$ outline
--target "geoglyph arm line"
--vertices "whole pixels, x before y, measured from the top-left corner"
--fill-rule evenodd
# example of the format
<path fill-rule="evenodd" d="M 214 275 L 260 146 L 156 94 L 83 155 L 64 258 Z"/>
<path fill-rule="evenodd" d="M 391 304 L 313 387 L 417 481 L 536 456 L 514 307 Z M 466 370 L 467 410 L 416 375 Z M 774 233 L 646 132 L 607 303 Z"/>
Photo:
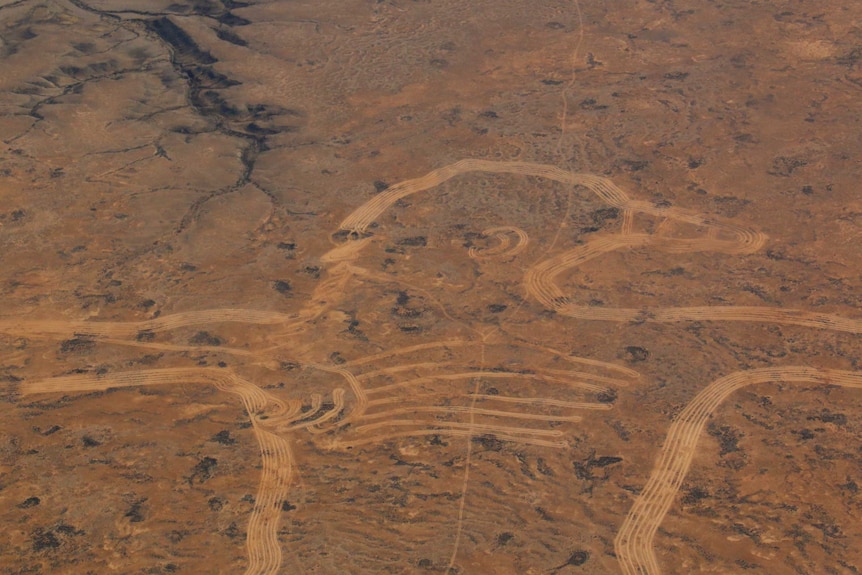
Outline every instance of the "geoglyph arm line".
<path fill-rule="evenodd" d="M 658 309 L 653 312 L 654 317 L 651 321 L 664 322 L 687 321 L 734 321 L 772 323 L 792 325 L 852 333 L 862 333 L 862 322 L 858 319 L 846 318 L 834 315 L 810 312 L 802 310 L 762 307 L 754 307 L 732 306 L 728 307 L 710 306 L 696 307 L 672 308 Z"/>
<path fill-rule="evenodd" d="M 466 406 L 448 406 L 446 407 L 409 407 L 392 409 L 363 415 L 356 421 L 364 421 L 420 413 L 447 414 L 472 413 L 476 415 L 482 415 L 505 418 L 540 421 L 569 422 L 577 422 L 582 421 L 583 417 L 575 415 L 562 416 L 526 413 L 480 408 L 473 408 Z M 608 404 L 588 403 L 577 405 L 578 409 L 588 409 L 607 410 L 612 408 Z"/>
<path fill-rule="evenodd" d="M 792 325 L 858 334 L 862 333 L 862 320 L 800 310 L 764 307 L 726 306 L 703 306 L 668 308 L 609 308 L 581 306 L 566 301 L 561 303 L 552 303 L 553 307 L 559 314 L 579 319 L 621 322 L 623 323 L 634 322 L 668 323 L 687 321 L 712 321 L 766 323 L 785 325 Z"/>
<path fill-rule="evenodd" d="M 622 377 L 626 377 L 632 379 L 639 379 L 642 375 L 633 369 L 603 361 L 565 354 L 557 350 L 543 346 L 519 340 L 518 345 L 523 347 L 537 350 L 545 352 L 569 363 L 577 365 L 583 365 L 598 368 L 619 374 Z M 615 380 L 617 385 L 628 385 L 623 381 Z"/>
<path fill-rule="evenodd" d="M 24 381 L 18 384 L 19 392 L 23 395 L 31 395 L 47 393 L 76 393 L 108 390 L 114 388 L 142 387 L 168 385 L 199 384 L 211 384 L 220 389 L 240 396 L 251 417 L 266 410 L 267 417 L 276 417 L 297 412 L 297 402 L 286 403 L 275 397 L 253 384 L 229 371 L 213 368 L 164 368 L 130 372 L 120 372 L 97 375 L 88 373 L 56 377 L 33 381 Z"/>
<path fill-rule="evenodd" d="M 436 381 L 446 381 L 471 380 L 476 378 L 489 379 L 507 379 L 536 380 L 564 384 L 569 387 L 577 388 L 599 393 L 607 391 L 606 387 L 599 385 L 583 382 L 575 379 L 536 373 L 497 372 L 493 371 L 472 371 L 463 373 L 433 375 L 405 380 L 390 384 L 372 387 L 367 390 L 368 395 L 390 392 L 397 389 L 415 386 Z"/>
<path fill-rule="evenodd" d="M 425 350 L 444 348 L 452 348 L 470 346 L 477 346 L 476 342 L 467 340 L 457 339 L 432 342 L 388 350 L 388 351 L 362 357 L 355 360 L 348 361 L 344 366 L 351 367 L 372 363 L 380 360 Z"/>
<path fill-rule="evenodd" d="M 388 375 L 419 369 L 438 369 L 442 367 L 446 367 L 457 364 L 454 362 L 440 361 L 442 362 L 423 362 L 408 364 L 403 364 L 380 369 L 372 371 L 365 372 L 356 376 L 359 381 L 366 381 L 378 377 Z"/>
<path fill-rule="evenodd" d="M 535 429 L 500 425 L 442 421 L 433 423 L 434 428 L 438 426 L 442 429 L 456 429 L 471 430 L 475 432 L 496 434 L 501 433 L 520 436 L 557 437 L 562 437 L 564 433 L 559 430 Z M 393 420 L 357 426 L 354 431 L 358 434 L 365 432 L 392 427 L 405 427 L 423 425 L 411 419 L 404 420 Z"/>
<path fill-rule="evenodd" d="M 615 373 L 630 379 L 637 379 L 641 377 L 639 372 L 626 367 L 598 360 L 569 355 L 557 350 L 525 341 L 519 341 L 516 346 L 544 352 L 572 364 L 593 367 Z M 445 340 L 396 349 L 385 352 L 356 359 L 346 363 L 345 367 L 354 367 L 405 354 L 432 349 L 476 346 L 477 342 L 466 340 Z M 355 377 L 363 381 L 377 376 L 397 373 L 416 368 L 434 368 L 445 366 L 455 365 L 455 361 L 444 361 L 442 362 L 424 362 L 408 364 L 402 364 L 363 373 Z M 568 374 L 613 385 L 625 386 L 629 383 L 622 379 L 605 377 L 589 374 L 585 372 L 571 372 L 564 370 L 543 369 L 539 371 L 561 375 Z"/>
<path fill-rule="evenodd" d="M 291 315 L 268 311 L 226 308 L 210 310 L 179 312 L 154 319 L 135 322 L 114 322 L 81 320 L 65 321 L 12 319 L 0 320 L 0 333 L 4 333 L 31 337 L 50 336 L 62 336 L 71 334 L 88 335 L 98 337 L 132 337 L 141 332 L 159 332 L 180 328 L 212 323 L 233 322 L 263 325 L 285 324 L 299 319 L 299 315 Z"/>
<path fill-rule="evenodd" d="M 520 397 L 495 394 L 482 394 L 472 393 L 465 396 L 491 402 L 514 403 L 525 405 L 541 405 L 551 407 L 560 407 L 574 409 L 594 409 L 603 410 L 612 409 L 612 405 L 604 403 L 568 401 L 542 397 L 538 398 L 530 397 Z M 369 401 L 368 408 L 371 409 L 378 406 L 395 404 L 402 405 L 408 400 L 403 397 L 396 397 L 398 396 Z M 409 400 L 423 399 L 429 395 L 422 395 L 410 396 Z"/>
<path fill-rule="evenodd" d="M 331 448 L 350 449 L 366 445 L 377 444 L 401 438 L 437 436 L 444 437 L 459 437 L 471 439 L 478 435 L 472 430 L 452 429 L 420 429 L 422 430 L 394 432 L 373 436 L 365 439 L 350 441 L 336 441 L 332 443 Z M 511 435 L 496 430 L 493 434 L 495 439 L 522 445 L 529 445 L 552 448 L 564 448 L 569 446 L 565 440 L 548 440 L 539 438 L 516 435 Z"/>
<path fill-rule="evenodd" d="M 426 437 L 430 436 L 474 438 L 485 433 L 491 433 L 495 439 L 523 445 L 530 445 L 554 448 L 563 448 L 569 446 L 565 440 L 553 440 L 516 433 L 508 433 L 505 428 L 492 428 L 488 430 L 484 430 L 474 427 L 463 429 L 451 428 L 426 428 L 415 430 L 382 433 L 361 439 L 348 441 L 335 440 L 331 445 L 332 448 L 339 448 L 348 449 L 365 445 L 383 443 L 396 439 L 412 437 Z M 519 428 L 513 428 L 516 432 Z"/>
<path fill-rule="evenodd" d="M 224 354 L 243 357 L 257 357 L 263 354 L 247 350 L 219 346 L 197 345 L 179 345 L 156 342 L 149 342 L 112 338 L 100 338 L 99 342 L 117 345 L 164 351 L 197 352 L 223 353 Z"/>
<path fill-rule="evenodd" d="M 608 236 L 597 239 L 540 263 L 529 270 L 525 276 L 525 287 L 528 293 L 545 306 L 562 315 L 579 319 L 620 322 L 624 323 L 641 321 L 663 323 L 686 321 L 724 321 L 772 323 L 808 327 L 853 333 L 862 333 L 862 320 L 800 310 L 747 306 L 706 306 L 655 308 L 627 308 L 595 307 L 575 304 L 558 286 L 556 281 L 559 276 L 600 255 L 622 248 L 650 244 L 653 240 L 651 235 L 633 234 L 625 236 Z M 684 242 L 676 247 L 689 245 Z M 696 248 L 701 249 L 699 243 Z"/>
<path fill-rule="evenodd" d="M 596 375 L 580 371 L 573 371 L 554 369 L 538 369 L 536 373 L 543 374 L 551 374 L 555 376 L 564 378 L 568 380 L 579 379 L 584 379 L 612 386 L 627 387 L 630 383 L 625 380 L 603 376 Z"/>
<path fill-rule="evenodd" d="M 479 394 L 469 394 L 468 397 L 473 397 L 483 400 L 492 402 L 513 403 L 528 405 L 536 405 L 574 409 L 608 410 L 612 409 L 612 404 L 580 402 L 574 402 L 543 397 L 518 397 L 497 395 Z"/>

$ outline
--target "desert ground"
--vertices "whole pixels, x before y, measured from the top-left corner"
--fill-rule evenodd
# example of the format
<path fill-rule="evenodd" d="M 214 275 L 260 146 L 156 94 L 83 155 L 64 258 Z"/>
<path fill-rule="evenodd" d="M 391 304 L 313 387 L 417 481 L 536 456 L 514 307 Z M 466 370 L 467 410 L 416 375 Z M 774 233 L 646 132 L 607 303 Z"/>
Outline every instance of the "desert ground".
<path fill-rule="evenodd" d="M 862 568 L 862 161 L 862 4 L 853 1 L 495 0 L 0 0 L 0 571 L 16 575 L 305 574 L 519 575 L 858 574 Z"/>

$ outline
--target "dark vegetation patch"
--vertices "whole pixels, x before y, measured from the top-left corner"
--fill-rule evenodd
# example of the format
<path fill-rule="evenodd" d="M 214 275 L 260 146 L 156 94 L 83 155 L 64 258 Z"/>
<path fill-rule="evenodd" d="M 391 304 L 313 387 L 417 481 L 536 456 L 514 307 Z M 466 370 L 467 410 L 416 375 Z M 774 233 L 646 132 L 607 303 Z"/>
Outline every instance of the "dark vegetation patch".
<path fill-rule="evenodd" d="M 831 423 L 842 426 L 847 424 L 847 416 L 842 413 L 833 413 L 828 409 L 824 409 L 819 415 L 809 416 L 808 415 L 807 420 L 812 421 L 820 421 L 826 423 Z"/>
<path fill-rule="evenodd" d="M 306 266 L 302 268 L 301 272 L 312 277 L 314 279 L 320 279 L 321 269 L 319 266 Z"/>
<path fill-rule="evenodd" d="M 230 430 L 222 430 L 215 434 L 210 440 L 223 445 L 232 445 L 236 443 L 236 441 L 230 434 Z"/>
<path fill-rule="evenodd" d="M 503 442 L 498 439 L 492 434 L 485 434 L 472 437 L 472 441 L 487 450 L 492 451 L 501 451 L 503 448 Z"/>
<path fill-rule="evenodd" d="M 587 463 L 592 467 L 598 467 L 600 468 L 605 467 L 621 462 L 623 458 L 616 456 L 602 456 L 596 459 L 592 459 Z"/>
<path fill-rule="evenodd" d="M 798 169 L 807 165 L 808 161 L 804 159 L 784 156 L 774 158 L 772 168 L 767 173 L 771 175 L 783 177 L 789 177 Z"/>
<path fill-rule="evenodd" d="M 22 509 L 26 509 L 38 506 L 41 502 L 40 498 L 35 496 L 31 496 L 22 502 L 17 505 L 17 507 Z"/>
<path fill-rule="evenodd" d="M 496 541 L 498 546 L 504 546 L 515 537 L 511 532 L 504 532 L 497 535 Z"/>
<path fill-rule="evenodd" d="M 218 346 L 222 344 L 222 340 L 218 337 L 213 335 L 206 331 L 200 331 L 190 338 L 189 343 L 195 345 Z"/>
<path fill-rule="evenodd" d="M 33 550 L 37 552 L 60 547 L 60 541 L 52 530 L 44 530 L 41 528 L 37 528 L 33 533 L 32 537 L 33 545 Z"/>
<path fill-rule="evenodd" d="M 277 280 L 273 282 L 273 289 L 282 294 L 287 294 L 291 292 L 292 288 L 289 282 L 285 280 Z"/>
<path fill-rule="evenodd" d="M 621 163 L 623 168 L 629 171 L 634 172 L 643 170 L 649 166 L 649 161 L 645 160 L 622 160 Z"/>
<path fill-rule="evenodd" d="M 389 185 L 387 182 L 380 180 L 376 180 L 373 182 L 374 188 L 375 186 L 375 191 L 379 193 L 387 189 L 388 189 Z"/>
<path fill-rule="evenodd" d="M 61 547 L 63 541 L 70 537 L 86 535 L 84 531 L 78 529 L 71 525 L 61 523 L 51 528 L 36 528 L 32 533 L 31 537 L 33 550 L 37 552 L 50 551 Z"/>
<path fill-rule="evenodd" d="M 599 104 L 595 98 L 588 98 L 582 101 L 581 101 L 579 105 L 581 109 L 586 110 L 593 111 L 604 110 L 608 108 L 608 106 L 603 104 Z"/>
<path fill-rule="evenodd" d="M 587 551 L 582 550 L 578 550 L 573 552 L 567 560 L 561 567 L 568 566 L 580 566 L 586 563 L 589 559 L 590 555 Z"/>
<path fill-rule="evenodd" d="M 228 538 L 233 539 L 238 539 L 243 537 L 243 534 L 237 526 L 235 522 L 232 522 L 223 532 Z"/>
<path fill-rule="evenodd" d="M 689 72 L 675 71 L 676 72 L 671 72 L 664 74 L 664 78 L 670 80 L 685 80 L 689 76 Z"/>
<path fill-rule="evenodd" d="M 131 523 L 135 523 L 144 521 L 145 517 L 143 513 L 143 505 L 147 500 L 147 498 L 141 498 L 141 499 L 134 501 L 124 515 L 125 518 L 128 518 Z"/>
<path fill-rule="evenodd" d="M 708 434 L 718 440 L 720 448 L 720 457 L 731 453 L 740 451 L 739 441 L 743 436 L 740 432 L 729 426 L 721 426 L 711 423 L 707 429 Z"/>
<path fill-rule="evenodd" d="M 187 478 L 190 485 L 196 483 L 201 484 L 211 478 L 214 470 L 218 463 L 216 459 L 211 457 L 205 457 L 199 461 L 192 470 L 192 474 Z"/>
<path fill-rule="evenodd" d="M 701 501 L 710 497 L 710 495 L 707 491 L 700 487 L 692 487 L 692 488 L 685 490 L 681 499 L 682 503 L 686 505 L 695 505 Z"/>
<path fill-rule="evenodd" d="M 139 331 L 136 335 L 136 340 L 140 342 L 147 342 L 155 340 L 155 333 L 151 331 L 147 330 L 142 330 L 144 331 Z"/>
<path fill-rule="evenodd" d="M 645 348 L 638 346 L 627 346 L 625 350 L 627 357 L 626 359 L 630 362 L 634 363 L 646 361 L 650 357 L 650 352 Z"/>
<path fill-rule="evenodd" d="M 84 447 L 89 448 L 96 447 L 102 444 L 101 442 L 87 435 L 84 435 L 81 440 Z"/>
<path fill-rule="evenodd" d="M 622 461 L 622 457 L 612 456 L 601 456 L 597 458 L 593 452 L 585 461 L 573 461 L 572 464 L 577 478 L 583 480 L 592 480 L 597 478 L 593 473 L 593 469 L 600 469 L 612 466 Z M 604 476 L 599 479 L 607 479 L 607 473 L 606 471 Z"/>
<path fill-rule="evenodd" d="M 400 246 L 417 247 L 424 247 L 428 244 L 425 236 L 415 236 L 413 237 L 402 238 L 396 241 L 396 245 Z"/>
<path fill-rule="evenodd" d="M 727 217 L 734 217 L 740 213 L 743 209 L 751 203 L 749 200 L 732 196 L 720 196 L 711 198 L 716 210 L 720 215 Z"/>
<path fill-rule="evenodd" d="M 616 220 L 619 218 L 620 212 L 619 208 L 611 207 L 597 209 L 590 214 L 590 215 L 595 225 L 602 227 L 608 222 Z"/>
<path fill-rule="evenodd" d="M 74 338 L 61 342 L 60 349 L 61 353 L 83 353 L 92 350 L 95 346 L 95 339 L 89 336 L 76 336 Z"/>

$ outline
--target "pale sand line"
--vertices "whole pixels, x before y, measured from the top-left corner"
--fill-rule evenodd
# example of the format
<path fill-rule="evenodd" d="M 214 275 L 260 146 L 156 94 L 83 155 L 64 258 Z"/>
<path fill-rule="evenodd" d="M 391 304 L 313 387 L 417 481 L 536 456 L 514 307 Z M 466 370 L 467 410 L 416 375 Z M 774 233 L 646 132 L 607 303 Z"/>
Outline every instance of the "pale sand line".
<path fill-rule="evenodd" d="M 564 384 L 569 387 L 578 388 L 599 393 L 608 391 L 607 387 L 579 381 L 572 379 L 538 373 L 524 373 L 481 371 L 473 371 L 461 373 L 433 375 L 406 380 L 395 383 L 369 388 L 365 393 L 370 394 L 382 393 L 402 388 L 415 386 L 436 381 L 446 381 L 469 380 L 478 377 L 485 379 L 509 379 L 534 380 Z"/>
<path fill-rule="evenodd" d="M 441 421 L 432 423 L 444 429 L 467 429 L 484 433 L 493 433 L 500 432 L 515 435 L 529 435 L 555 437 L 560 437 L 565 433 L 560 430 L 535 429 L 489 424 L 464 423 L 460 422 L 447 422 Z M 415 420 L 394 420 L 363 425 L 356 428 L 356 433 L 360 433 L 388 427 L 399 427 L 416 425 Z"/>
<path fill-rule="evenodd" d="M 468 251 L 469 256 L 475 259 L 493 259 L 516 256 L 525 250 L 529 243 L 529 238 L 526 232 L 519 228 L 512 226 L 501 226 L 483 230 L 482 234 L 487 237 L 493 237 L 500 242 L 497 246 L 486 249 L 479 249 L 475 247 L 470 247 Z M 510 248 L 511 240 L 507 233 L 515 234 L 517 241 L 514 246 Z"/>
<path fill-rule="evenodd" d="M 80 320 L 74 321 L 32 320 L 0 320 L 0 333 L 54 336 L 75 334 L 97 337 L 131 337 L 143 332 L 158 332 L 210 323 L 246 323 L 262 325 L 284 324 L 302 318 L 297 314 L 284 314 L 277 312 L 243 309 L 226 308 L 175 313 L 155 319 L 132 322 L 115 322 Z"/>
<path fill-rule="evenodd" d="M 564 448 L 570 445 L 564 440 L 549 440 L 520 435 L 511 435 L 496 428 L 492 431 L 480 430 L 473 428 L 464 429 L 448 428 L 428 428 L 418 430 L 388 433 L 369 437 L 365 439 L 350 441 L 335 440 L 328 446 L 332 449 L 350 449 L 371 444 L 378 444 L 395 439 L 413 437 L 427 437 L 431 436 L 473 438 L 484 433 L 493 433 L 493 437 L 498 440 L 524 445 L 555 448 Z M 477 435 L 476 431 L 481 431 Z"/>
<path fill-rule="evenodd" d="M 357 421 L 365 421 L 389 417 L 423 413 L 444 414 L 473 413 L 477 415 L 485 415 L 494 417 L 540 421 L 565 422 L 578 422 L 583 420 L 583 416 L 573 415 L 560 416 L 554 415 L 534 414 L 482 408 L 472 408 L 468 406 L 424 407 L 412 406 L 365 414 Z M 572 409 L 610 410 L 611 406 L 599 403 L 582 403 L 573 405 Z M 436 420 L 424 423 L 437 424 Z"/>

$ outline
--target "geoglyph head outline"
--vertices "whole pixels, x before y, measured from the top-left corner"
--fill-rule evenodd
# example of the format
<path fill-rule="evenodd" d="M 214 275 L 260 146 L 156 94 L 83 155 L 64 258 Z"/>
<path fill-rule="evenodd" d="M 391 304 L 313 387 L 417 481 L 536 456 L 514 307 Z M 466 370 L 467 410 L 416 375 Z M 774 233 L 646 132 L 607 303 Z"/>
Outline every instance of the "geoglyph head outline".
<path fill-rule="evenodd" d="M 347 239 L 322 257 L 323 262 L 348 264 L 357 260 L 361 252 L 376 239 L 371 231 L 390 208 L 409 196 L 432 189 L 458 176 L 471 173 L 506 174 L 538 177 L 568 186 L 585 188 L 600 201 L 619 213 L 620 227 L 617 233 L 600 234 L 583 244 L 573 247 L 561 246 L 551 255 L 551 246 L 527 266 L 522 280 L 527 296 L 562 315 L 585 319 L 620 321 L 676 321 L 682 319 L 700 319 L 693 308 L 672 308 L 676 311 L 621 308 L 598 308 L 577 304 L 573 294 L 563 292 L 557 281 L 559 277 L 585 263 L 610 252 L 627 248 L 647 247 L 669 253 L 713 252 L 729 254 L 749 254 L 761 250 L 767 237 L 762 233 L 689 210 L 633 199 L 608 179 L 594 175 L 571 172 L 553 166 L 526 162 L 513 162 L 466 159 L 432 171 L 421 177 L 396 184 L 377 195 L 355 210 L 343 220 L 336 235 Z M 515 222 L 491 227 L 482 231 L 492 244 L 484 248 L 469 246 L 469 256 L 476 261 L 511 259 L 524 251 L 532 239 Z M 644 216 L 661 221 L 650 233 L 636 230 L 636 219 Z M 681 228 L 698 230 L 695 234 L 688 232 L 678 233 Z"/>

